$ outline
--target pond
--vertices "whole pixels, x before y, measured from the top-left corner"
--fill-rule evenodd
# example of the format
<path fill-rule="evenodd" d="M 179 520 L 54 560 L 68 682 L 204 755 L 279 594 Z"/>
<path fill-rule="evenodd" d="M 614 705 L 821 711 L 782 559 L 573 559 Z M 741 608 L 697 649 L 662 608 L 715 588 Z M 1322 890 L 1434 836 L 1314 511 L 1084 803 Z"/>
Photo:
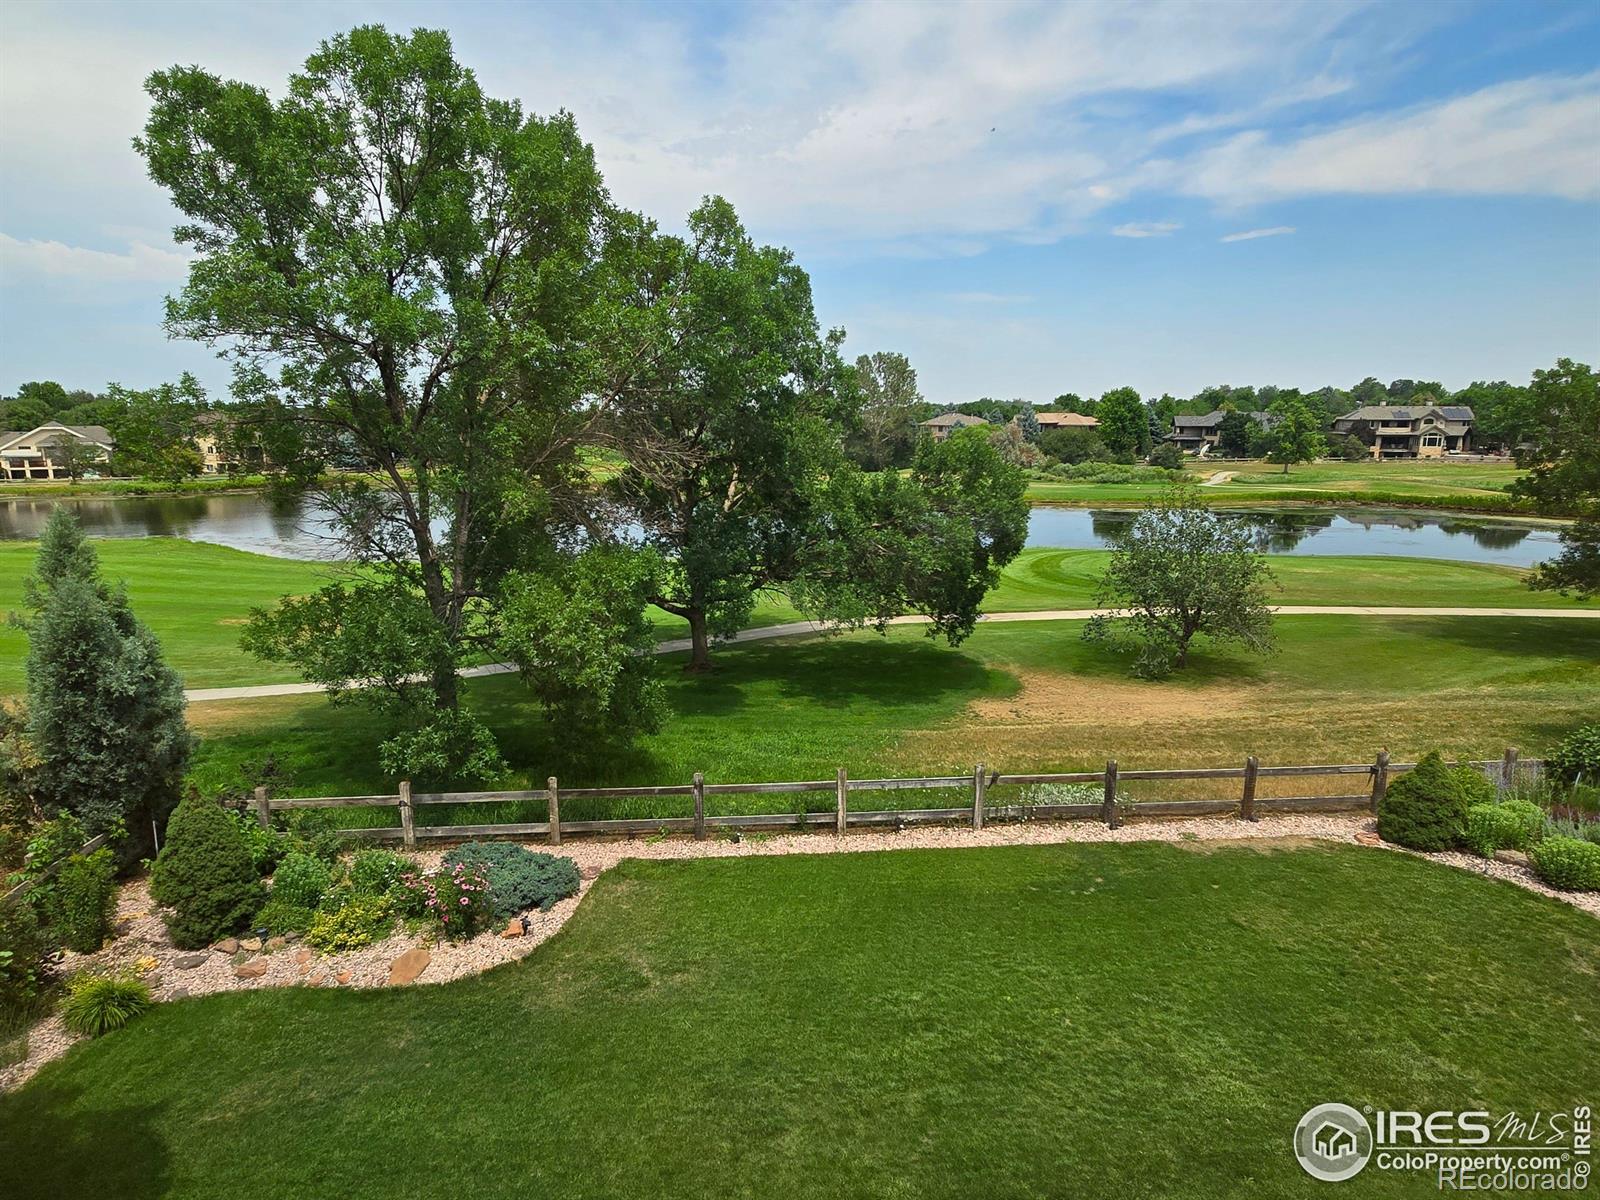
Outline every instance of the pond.
<path fill-rule="evenodd" d="M 219 544 L 278 557 L 325 558 L 335 553 L 323 537 L 325 514 L 310 501 L 272 498 L 259 492 L 192 496 L 52 499 L 0 498 L 0 539 L 35 539 L 56 502 L 70 505 L 92 537 L 168 536 Z M 1426 557 L 1527 567 L 1558 554 L 1558 529 L 1509 519 L 1391 510 L 1299 508 L 1285 509 L 1230 510 L 1230 514 L 1250 525 L 1263 551 L 1280 554 Z M 1030 520 L 1028 546 L 1068 548 L 1098 548 L 1112 545 L 1137 515 L 1137 510 L 1034 507 Z"/>

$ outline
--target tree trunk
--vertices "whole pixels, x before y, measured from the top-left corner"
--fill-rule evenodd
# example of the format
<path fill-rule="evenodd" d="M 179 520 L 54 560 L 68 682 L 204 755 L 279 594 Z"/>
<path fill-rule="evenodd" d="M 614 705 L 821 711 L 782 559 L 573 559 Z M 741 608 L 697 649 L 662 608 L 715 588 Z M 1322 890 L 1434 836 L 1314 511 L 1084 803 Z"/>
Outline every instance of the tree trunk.
<path fill-rule="evenodd" d="M 1282 464 L 1283 468 L 1282 473 L 1287 475 L 1289 471 L 1289 463 L 1286 461 Z"/>
<path fill-rule="evenodd" d="M 711 669 L 705 611 L 697 606 L 690 606 L 685 614 L 690 626 L 691 644 L 691 656 L 684 669 L 688 673 L 701 673 Z"/>

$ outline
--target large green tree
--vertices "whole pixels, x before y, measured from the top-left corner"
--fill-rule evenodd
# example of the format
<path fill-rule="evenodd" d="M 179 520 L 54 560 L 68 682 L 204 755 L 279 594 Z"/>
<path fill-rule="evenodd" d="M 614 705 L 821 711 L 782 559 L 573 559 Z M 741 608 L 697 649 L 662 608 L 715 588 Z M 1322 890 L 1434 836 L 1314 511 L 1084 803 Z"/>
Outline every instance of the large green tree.
<path fill-rule="evenodd" d="M 205 402 L 205 392 L 193 375 L 185 373 L 177 384 L 164 384 L 148 390 L 129 390 L 112 383 L 107 397 L 119 410 L 112 424 L 118 473 L 174 482 L 201 473 L 202 459 L 194 443 L 197 416 Z"/>
<path fill-rule="evenodd" d="M 589 417 L 581 402 L 602 385 L 597 347 L 612 317 L 601 285 L 600 248 L 612 214 L 592 153 L 567 115 L 542 119 L 484 94 L 472 73 L 456 61 L 447 34 L 423 30 L 402 37 L 369 25 L 324 41 L 276 101 L 255 85 L 219 78 L 197 67 L 175 67 L 150 76 L 151 113 L 137 147 L 186 219 L 175 235 L 196 252 L 186 288 L 167 303 L 170 332 L 220 345 L 236 364 L 236 393 L 256 409 L 274 458 L 304 481 L 331 463 L 353 469 L 320 488 L 345 551 L 367 568 L 350 580 L 256 617 L 246 643 L 257 652 L 298 662 L 309 677 L 391 707 L 407 726 L 387 747 L 391 769 L 485 774 L 495 766 L 491 740 L 460 702 L 458 668 L 499 648 L 502 590 L 514 572 L 564 573 L 587 481 L 577 452 Z"/>
<path fill-rule="evenodd" d="M 741 629 L 763 589 L 785 589 L 810 614 L 825 621 L 860 624 L 912 604 L 932 613 L 941 627 L 958 631 L 974 613 L 975 600 L 959 583 L 1019 550 L 1021 532 L 990 544 L 972 527 L 972 510 L 951 509 L 945 482 L 955 460 L 920 447 L 910 477 L 880 471 L 876 483 L 856 472 L 843 452 L 843 434 L 855 425 L 860 401 L 853 373 L 839 360 L 839 332 L 821 333 L 814 313 L 808 277 L 786 250 L 754 244 L 727 201 L 712 197 L 690 215 L 688 238 L 664 236 L 644 222 L 612 248 L 612 262 L 633 284 L 636 361 L 648 364 L 603 399 L 598 426 L 625 465 L 607 488 L 618 509 L 611 528 L 632 531 L 662 560 L 652 601 L 690 624 L 692 672 L 709 667 L 711 640 Z M 940 571 L 926 554 L 914 564 L 868 562 L 882 543 L 920 530 L 940 544 Z M 967 449 L 980 479 L 1013 481 L 1020 501 L 1020 475 L 1000 461 L 980 429 L 981 449 Z M 1003 488 L 977 487 L 974 503 L 985 504 Z M 853 557 L 865 567 L 849 579 L 839 563 Z M 967 549 L 959 564 L 949 551 L 958 541 Z M 1024 528 L 1026 508 L 1006 519 Z M 951 523 L 966 522 L 964 540 Z"/>
<path fill-rule="evenodd" d="M 1099 421 L 1098 432 L 1105 445 L 1115 454 L 1127 461 L 1146 456 L 1152 443 L 1147 412 L 1137 392 L 1131 386 L 1107 391 L 1099 400 L 1095 409 L 1095 415 Z"/>
<path fill-rule="evenodd" d="M 999 582 L 1000 572 L 1024 547 L 1029 514 L 1025 475 L 1007 460 L 987 429 L 959 429 L 942 442 L 920 441 L 909 471 L 868 474 L 847 468 L 834 472 L 824 490 L 823 517 L 808 540 L 791 594 L 800 607 L 841 626 L 884 628 L 889 619 L 908 610 L 930 616 L 929 634 L 958 643 L 974 629 L 983 597 Z"/>
<path fill-rule="evenodd" d="M 164 660 L 157 640 L 132 612 L 124 593 L 103 583 L 95 554 L 72 515 L 58 507 L 45 527 L 33 576 L 28 582 L 27 732 L 33 758 L 26 777 L 29 790 L 44 811 L 76 813 L 90 833 L 105 832 L 126 821 L 135 847 L 146 843 L 151 819 L 161 821 L 176 803 L 193 742 L 185 722 L 185 703 L 180 680 Z"/>
<path fill-rule="evenodd" d="M 1298 395 L 1285 393 L 1273 400 L 1268 410 L 1272 417 L 1265 433 L 1267 461 L 1282 465 L 1285 475 L 1293 464 L 1312 461 L 1326 452 L 1322 419 Z"/>
<path fill-rule="evenodd" d="M 904 465 L 917 441 L 917 415 L 925 403 L 917 385 L 916 372 L 905 355 L 890 350 L 857 357 L 855 364 L 856 377 L 861 396 L 857 429 L 846 443 L 853 459 L 867 469 L 877 470 Z"/>
<path fill-rule="evenodd" d="M 1551 369 L 1535 371 L 1528 392 L 1530 415 L 1529 441 L 1517 447 L 1516 460 L 1528 472 L 1514 484 L 1514 494 L 1529 498 L 1540 511 L 1576 517 L 1574 524 L 1562 530 L 1562 555 L 1539 566 L 1531 582 L 1535 588 L 1574 592 L 1585 598 L 1600 592 L 1600 380 L 1589 366 L 1563 357 Z"/>
<path fill-rule="evenodd" d="M 841 334 L 822 335 L 814 315 L 809 279 L 786 250 L 754 244 L 725 200 L 711 197 L 690 215 L 687 238 L 664 235 L 642 220 L 611 248 L 610 261 L 640 299 L 631 337 L 645 366 L 604 398 L 597 430 L 625 465 L 607 486 L 619 512 L 612 525 L 630 527 L 663 561 L 651 600 L 690 624 L 692 671 L 708 667 L 710 639 L 742 628 L 760 590 L 792 582 L 829 472 L 842 464 L 841 432 L 854 404 L 852 374 L 837 354 Z"/>

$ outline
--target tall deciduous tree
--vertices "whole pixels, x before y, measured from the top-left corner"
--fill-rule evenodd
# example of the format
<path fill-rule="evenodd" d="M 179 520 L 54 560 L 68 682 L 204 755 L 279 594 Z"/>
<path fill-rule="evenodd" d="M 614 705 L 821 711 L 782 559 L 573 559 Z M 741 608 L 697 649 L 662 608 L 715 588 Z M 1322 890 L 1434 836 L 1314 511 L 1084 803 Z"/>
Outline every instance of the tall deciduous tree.
<path fill-rule="evenodd" d="M 28 735 L 34 761 L 28 773 L 28 788 L 43 809 L 76 813 L 90 833 L 104 832 L 125 820 L 137 846 L 144 842 L 150 819 L 162 820 L 175 804 L 193 743 L 186 725 L 181 681 L 164 661 L 158 641 L 133 614 L 122 591 L 109 589 L 100 578 L 96 556 L 72 516 L 58 507 L 47 524 L 27 592 L 31 612 L 26 622 L 29 641 L 27 665 Z"/>
<path fill-rule="evenodd" d="M 1528 498 L 1542 511 L 1577 517 L 1575 523 L 1562 531 L 1563 554 L 1553 560 L 1540 564 L 1531 582 L 1535 588 L 1574 592 L 1585 597 L 1600 593 L 1600 380 L 1589 366 L 1563 357 L 1549 370 L 1535 371 L 1528 392 L 1531 411 L 1531 441 L 1518 447 L 1515 460 L 1528 472 L 1514 484 L 1514 493 Z"/>
<path fill-rule="evenodd" d="M 930 616 L 929 634 L 957 643 L 973 630 L 984 595 L 998 583 L 1000 572 L 1024 547 L 1029 514 L 1025 475 L 1007 459 L 982 427 L 957 430 L 942 442 L 920 442 L 909 473 L 883 472 L 871 475 L 849 469 L 834 472 L 825 488 L 822 519 L 807 544 L 791 594 L 800 607 L 845 627 L 871 626 L 882 630 L 890 618 L 908 610 Z"/>
<path fill-rule="evenodd" d="M 1273 418 L 1266 431 L 1267 461 L 1282 465 L 1285 475 L 1293 464 L 1312 461 L 1326 452 L 1322 421 L 1297 395 L 1284 394 L 1274 400 L 1268 410 Z"/>
<path fill-rule="evenodd" d="M 973 527 L 975 510 L 951 506 L 948 485 L 958 455 L 988 486 L 973 484 L 983 512 L 997 494 L 995 480 L 1021 478 L 989 448 L 984 430 L 939 456 L 921 445 L 908 479 L 889 471 L 866 477 L 843 454 L 842 433 L 853 425 L 860 399 L 836 351 L 841 334 L 819 332 L 807 277 L 786 250 L 755 245 L 726 201 L 713 197 L 690 216 L 688 239 L 662 236 L 646 225 L 613 254 L 618 269 L 636 281 L 645 367 L 602 403 L 601 428 L 626 465 L 608 486 L 619 510 L 618 526 L 632 526 L 664 562 L 651 599 L 689 622 L 691 637 L 690 671 L 709 667 L 711 640 L 742 628 L 761 590 L 785 587 L 806 612 L 823 620 L 857 625 L 907 604 L 924 606 L 944 628 L 959 629 L 969 617 L 967 592 L 958 582 L 1014 555 L 1022 537 L 995 539 Z M 880 562 L 880 540 L 904 540 L 920 530 L 940 546 L 937 572 L 932 547 L 913 564 Z M 848 560 L 863 566 L 854 576 L 840 566 Z M 967 548 L 960 562 L 950 548 L 959 543 Z M 1012 524 L 1025 528 L 1026 508 Z"/>
<path fill-rule="evenodd" d="M 1125 387 L 1106 392 L 1100 399 L 1094 412 L 1099 422 L 1098 431 L 1103 442 L 1115 454 L 1130 461 L 1148 455 L 1151 439 L 1147 412 L 1138 394 L 1133 388 Z"/>
<path fill-rule="evenodd" d="M 1273 648 L 1268 588 L 1274 579 L 1249 530 L 1210 511 L 1192 485 L 1179 485 L 1139 515 L 1115 547 L 1097 592 L 1097 604 L 1114 608 L 1113 614 L 1094 618 L 1086 626 L 1084 637 L 1133 649 L 1135 674 L 1158 678 L 1187 665 L 1192 640 L 1199 635 L 1266 653 Z"/>
<path fill-rule="evenodd" d="M 202 459 L 194 444 L 197 415 L 206 400 L 204 391 L 193 375 L 185 373 L 177 384 L 165 384 L 149 390 L 129 390 L 112 383 L 107 398 L 121 408 L 111 428 L 115 438 L 115 455 L 120 473 L 173 482 L 201 473 Z"/>
<path fill-rule="evenodd" d="M 1245 412 L 1233 410 L 1225 414 L 1218 427 L 1218 448 L 1223 454 L 1234 457 L 1244 457 L 1249 453 L 1252 439 L 1258 429 L 1257 422 Z"/>
<path fill-rule="evenodd" d="M 610 447 L 626 461 L 608 487 L 623 516 L 664 562 L 651 600 L 689 623 L 693 648 L 688 669 L 707 668 L 711 637 L 732 634 L 746 622 L 760 589 L 791 583 L 815 521 L 822 484 L 842 460 L 840 432 L 853 406 L 852 375 L 837 353 L 842 334 L 821 335 L 814 313 L 808 277 L 786 250 L 755 245 L 726 200 L 710 197 L 690 216 L 688 238 L 664 236 L 645 223 L 612 254 L 618 270 L 632 278 L 643 304 L 637 338 L 650 365 L 605 400 L 600 427 Z"/>
<path fill-rule="evenodd" d="M 501 588 L 511 571 L 561 569 L 563 538 L 586 483 L 576 450 L 587 418 L 579 402 L 598 388 L 597 331 L 611 320 L 599 286 L 599 247 L 611 213 L 593 155 L 566 114 L 546 120 L 484 95 L 472 73 L 455 60 L 447 34 L 422 30 L 405 37 L 366 26 L 324 42 L 275 102 L 262 89 L 185 66 L 155 73 L 146 85 L 154 103 L 138 148 L 187 221 L 175 235 L 197 251 L 185 290 L 167 303 L 169 331 L 222 345 L 236 361 L 236 392 L 280 426 L 269 451 L 304 480 L 331 462 L 362 469 L 322 489 L 346 549 L 368 568 L 353 580 L 255 618 L 248 643 L 256 652 L 295 660 L 312 677 L 338 686 L 376 677 L 389 686 L 359 691 L 402 712 L 411 728 L 390 747 L 390 765 L 401 771 L 413 746 L 427 766 L 444 770 L 437 749 L 457 745 L 475 774 L 493 767 L 492 742 L 460 703 L 457 670 L 467 659 L 496 649 Z"/>
<path fill-rule="evenodd" d="M 855 460 L 868 469 L 877 470 L 903 465 L 908 459 L 917 439 L 917 414 L 924 402 L 917 385 L 916 372 L 904 354 L 881 351 L 858 357 L 855 362 L 857 384 L 860 390 L 859 431 L 846 442 Z"/>

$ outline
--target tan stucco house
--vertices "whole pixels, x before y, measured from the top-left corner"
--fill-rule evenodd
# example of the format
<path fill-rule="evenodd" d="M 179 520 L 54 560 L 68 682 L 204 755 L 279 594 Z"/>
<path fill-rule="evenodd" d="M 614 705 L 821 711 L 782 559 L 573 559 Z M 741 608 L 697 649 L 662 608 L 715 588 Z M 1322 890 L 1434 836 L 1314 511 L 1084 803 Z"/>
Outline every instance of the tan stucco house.
<path fill-rule="evenodd" d="M 1041 430 L 1061 428 L 1098 428 L 1099 421 L 1093 417 L 1071 412 L 1036 411 L 1035 416 Z"/>
<path fill-rule="evenodd" d="M 1336 432 L 1353 435 L 1369 447 L 1373 458 L 1429 458 L 1468 451 L 1474 417 L 1473 409 L 1466 406 L 1428 404 L 1416 405 L 1392 405 L 1381 403 L 1359 408 L 1335 421 L 1333 427 Z"/>
<path fill-rule="evenodd" d="M 31 430 L 0 433 L 0 478 L 10 481 L 70 479 L 75 465 L 79 474 L 99 474 L 108 462 L 114 449 L 114 442 L 108 430 L 100 426 L 68 426 L 55 422 L 48 422 Z"/>

